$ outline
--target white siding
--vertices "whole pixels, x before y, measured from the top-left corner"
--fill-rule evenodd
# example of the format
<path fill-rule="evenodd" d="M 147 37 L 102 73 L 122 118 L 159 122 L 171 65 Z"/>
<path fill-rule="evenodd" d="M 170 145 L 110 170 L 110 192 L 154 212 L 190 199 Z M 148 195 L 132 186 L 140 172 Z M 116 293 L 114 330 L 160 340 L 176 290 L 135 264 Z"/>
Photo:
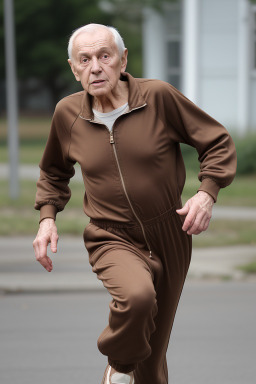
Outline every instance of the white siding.
<path fill-rule="evenodd" d="M 148 78 L 154 78 L 162 80 L 166 80 L 166 74 L 167 66 L 165 41 L 164 37 L 165 35 L 164 33 L 165 27 L 162 14 L 155 11 L 155 10 L 148 8 L 144 8 L 143 13 L 143 77 Z"/>
<path fill-rule="evenodd" d="M 251 77 L 250 86 L 251 84 L 250 91 L 250 104 L 249 108 L 250 112 L 249 121 L 249 130 L 255 132 L 256 130 L 256 77 L 254 76 Z"/>
<path fill-rule="evenodd" d="M 200 82 L 199 93 L 199 106 L 227 127 L 231 131 L 237 128 L 237 110 L 238 106 L 237 99 L 238 86 L 237 82 L 238 72 L 238 0 L 200 0 L 200 11 L 199 21 L 200 19 L 199 34 L 200 38 L 199 49 L 200 58 L 199 63 Z"/>
<path fill-rule="evenodd" d="M 255 44 L 256 34 L 256 5 L 254 5 L 253 10 L 253 12 L 251 12 L 250 29 L 251 36 L 250 47 L 251 56 L 250 59 L 251 74 L 250 79 L 250 93 L 249 97 L 250 103 L 249 108 L 250 112 L 249 119 L 249 129 L 254 131 L 255 133 L 256 129 L 256 48 Z"/>
<path fill-rule="evenodd" d="M 252 72 L 252 60 L 256 60 L 256 53 L 252 56 L 253 49 L 252 40 L 253 32 L 250 18 L 252 23 L 252 6 L 249 0 L 179 0 L 178 5 L 183 4 L 183 34 L 181 43 L 182 49 L 182 61 L 179 70 L 183 77 L 181 82 L 182 86 L 181 90 L 200 107 L 224 125 L 229 130 L 243 135 L 249 130 L 256 130 L 256 66 Z M 168 75 L 168 57 L 166 53 L 169 47 L 172 51 L 172 58 L 178 55 L 175 45 L 168 46 L 168 41 L 177 41 L 177 32 L 174 27 L 178 25 L 177 20 L 168 14 L 168 7 L 173 9 L 178 6 L 170 2 L 163 15 L 148 9 L 144 15 L 144 76 L 149 77 L 157 77 L 172 82 L 172 80 Z M 155 54 L 153 58 L 151 57 L 152 47 Z M 192 40 L 197 37 L 197 44 Z M 255 26 L 255 40 L 256 38 L 256 24 Z M 166 30 L 168 35 L 163 35 Z"/>

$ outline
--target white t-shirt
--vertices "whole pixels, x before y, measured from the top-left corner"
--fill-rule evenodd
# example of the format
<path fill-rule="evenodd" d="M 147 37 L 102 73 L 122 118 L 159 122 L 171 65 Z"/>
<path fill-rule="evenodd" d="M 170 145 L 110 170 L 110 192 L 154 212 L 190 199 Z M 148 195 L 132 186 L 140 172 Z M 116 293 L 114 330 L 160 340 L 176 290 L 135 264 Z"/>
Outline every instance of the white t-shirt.
<path fill-rule="evenodd" d="M 100 121 L 108 127 L 109 131 L 111 131 L 114 123 L 117 118 L 123 114 L 126 110 L 128 106 L 128 102 L 126 103 L 120 107 L 110 112 L 104 113 L 102 113 L 94 109 L 93 108 L 94 117 L 98 120 Z"/>

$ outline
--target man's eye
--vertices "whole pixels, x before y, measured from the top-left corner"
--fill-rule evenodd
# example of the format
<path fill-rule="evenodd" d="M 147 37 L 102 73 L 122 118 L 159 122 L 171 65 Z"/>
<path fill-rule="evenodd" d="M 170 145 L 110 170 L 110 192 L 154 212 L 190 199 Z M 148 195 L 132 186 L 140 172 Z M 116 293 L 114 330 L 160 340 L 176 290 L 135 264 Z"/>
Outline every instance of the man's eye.
<path fill-rule="evenodd" d="M 102 59 L 108 59 L 109 57 L 109 55 L 107 54 L 103 54 L 102 57 Z"/>
<path fill-rule="evenodd" d="M 82 63 L 87 63 L 88 61 L 88 59 L 86 58 L 82 58 Z"/>

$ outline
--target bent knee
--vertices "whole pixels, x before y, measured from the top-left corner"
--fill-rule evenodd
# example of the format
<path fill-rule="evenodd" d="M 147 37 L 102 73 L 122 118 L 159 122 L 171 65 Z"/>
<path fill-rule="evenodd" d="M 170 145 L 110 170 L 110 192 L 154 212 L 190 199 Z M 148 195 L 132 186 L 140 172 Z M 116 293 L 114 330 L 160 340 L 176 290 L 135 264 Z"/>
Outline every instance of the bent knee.
<path fill-rule="evenodd" d="M 127 301 L 129 309 L 135 314 L 139 315 L 140 314 L 145 314 L 145 315 L 152 312 L 156 305 L 156 293 L 153 287 L 154 286 L 144 286 L 130 291 L 127 297 Z"/>

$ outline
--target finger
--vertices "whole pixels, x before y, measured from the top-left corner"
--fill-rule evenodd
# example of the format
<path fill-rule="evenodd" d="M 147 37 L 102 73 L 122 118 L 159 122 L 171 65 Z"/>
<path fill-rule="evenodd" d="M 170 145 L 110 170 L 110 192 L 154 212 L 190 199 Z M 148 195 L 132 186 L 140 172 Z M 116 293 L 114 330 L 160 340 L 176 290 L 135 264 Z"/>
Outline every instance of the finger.
<path fill-rule="evenodd" d="M 57 247 L 58 237 L 57 233 L 53 233 L 51 237 L 51 251 L 54 253 L 58 252 L 57 251 Z"/>
<path fill-rule="evenodd" d="M 202 232 L 198 230 L 193 233 L 191 234 L 194 235 L 198 235 Z"/>
<path fill-rule="evenodd" d="M 52 268 L 52 263 L 51 259 L 47 256 L 43 258 L 38 260 L 43 267 L 49 272 L 51 272 L 53 267 Z"/>
<path fill-rule="evenodd" d="M 200 231 L 201 232 L 200 228 L 204 222 L 205 218 L 205 216 L 204 212 L 200 212 L 196 214 L 195 219 L 192 225 L 188 228 L 187 233 L 190 235 L 195 234 L 199 234 L 196 232 Z"/>
<path fill-rule="evenodd" d="M 206 231 L 208 229 L 210 222 L 211 218 L 207 218 L 206 222 L 205 222 L 203 231 Z"/>
<path fill-rule="evenodd" d="M 46 257 L 47 255 L 47 251 L 48 241 L 43 240 L 39 240 L 38 242 L 39 254 L 39 258 L 42 259 Z"/>
<path fill-rule="evenodd" d="M 206 224 L 208 220 L 208 218 L 205 214 L 202 219 L 198 228 L 199 233 L 201 233 L 201 232 L 206 230 L 207 228 Z"/>
<path fill-rule="evenodd" d="M 198 235 L 199 234 L 204 231 L 206 231 L 209 225 L 210 219 L 210 218 L 205 215 L 204 215 L 199 225 L 197 227 L 197 219 L 195 222 L 193 226 L 188 232 L 188 234 Z"/>
<path fill-rule="evenodd" d="M 193 225 L 195 221 L 197 214 L 197 208 L 195 207 L 191 207 L 186 217 L 182 228 L 184 231 L 188 231 Z"/>
<path fill-rule="evenodd" d="M 179 209 L 176 210 L 176 212 L 180 215 L 186 215 L 189 211 L 189 206 L 188 201 L 184 206 L 183 208 Z"/>
<path fill-rule="evenodd" d="M 33 246 L 35 254 L 36 260 L 39 256 L 39 252 L 38 243 L 36 239 L 35 239 L 33 243 Z"/>
<path fill-rule="evenodd" d="M 52 263 L 51 259 L 47 256 L 47 248 L 48 242 L 43 240 L 39 240 L 41 241 L 38 241 L 38 255 L 37 260 L 49 273 L 52 269 Z"/>

